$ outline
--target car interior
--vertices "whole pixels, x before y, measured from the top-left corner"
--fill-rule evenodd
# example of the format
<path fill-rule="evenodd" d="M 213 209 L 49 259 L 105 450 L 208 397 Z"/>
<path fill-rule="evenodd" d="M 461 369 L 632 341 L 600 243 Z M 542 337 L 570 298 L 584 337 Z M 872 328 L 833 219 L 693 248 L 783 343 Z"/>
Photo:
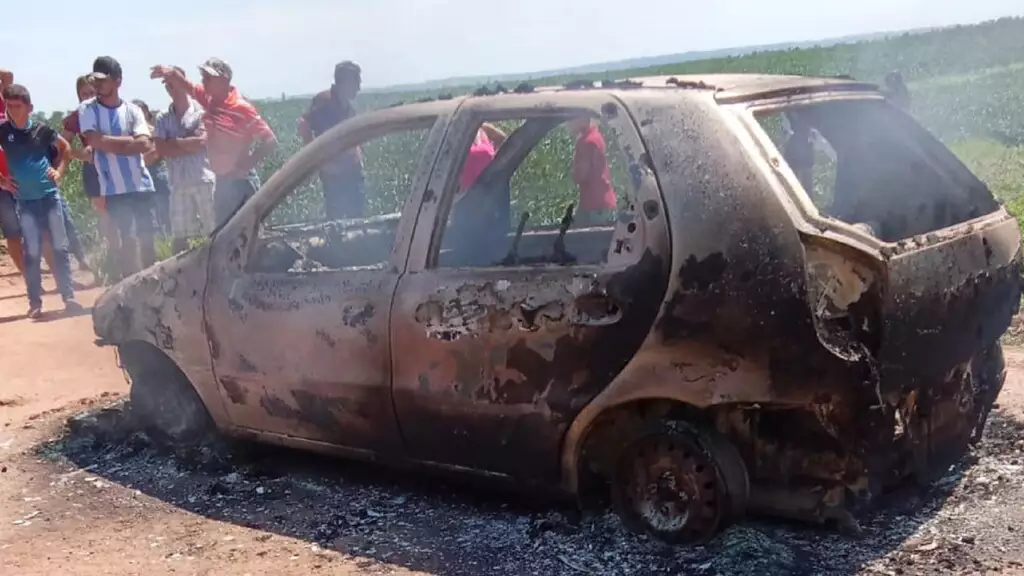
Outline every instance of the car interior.
<path fill-rule="evenodd" d="M 434 265 L 445 268 L 591 264 L 605 262 L 614 232 L 613 224 L 574 227 L 575 202 L 567 202 L 560 223 L 531 227 L 529 212 L 522 212 L 517 219 L 513 218 L 512 197 L 513 175 L 537 144 L 550 132 L 568 120 L 572 116 L 549 116 L 528 119 L 510 135 L 493 160 L 469 189 L 454 202 Z M 261 273 L 295 273 L 333 270 L 384 269 L 388 265 L 401 214 L 395 213 L 365 219 L 328 221 L 322 223 L 263 226 L 255 253 L 248 266 L 251 271 Z"/>
<path fill-rule="evenodd" d="M 775 139 L 787 162 L 822 215 L 861 227 L 883 241 L 892 242 L 952 226 L 994 211 L 999 207 L 985 185 L 966 169 L 957 158 L 903 112 L 883 102 L 874 100 L 848 100 L 822 103 L 790 109 L 783 113 L 789 129 L 784 137 L 775 129 Z M 769 133 L 773 132 L 771 114 L 758 118 Z M 822 147 L 830 153 L 822 155 Z"/>

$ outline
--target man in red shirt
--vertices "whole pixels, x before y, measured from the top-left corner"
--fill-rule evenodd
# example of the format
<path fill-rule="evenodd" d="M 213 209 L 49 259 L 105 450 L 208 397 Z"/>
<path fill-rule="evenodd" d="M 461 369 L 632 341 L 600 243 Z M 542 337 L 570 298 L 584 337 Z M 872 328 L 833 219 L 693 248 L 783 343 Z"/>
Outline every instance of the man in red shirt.
<path fill-rule="evenodd" d="M 572 163 L 572 176 L 580 195 L 575 220 L 583 224 L 607 222 L 613 218 L 617 203 L 617 198 L 611 182 L 606 143 L 597 125 L 587 116 L 568 121 L 568 128 L 577 138 Z"/>
<path fill-rule="evenodd" d="M 151 77 L 184 89 L 206 110 L 203 121 L 207 134 L 207 148 L 210 167 L 216 176 L 216 187 L 214 193 L 214 208 L 217 227 L 228 220 L 259 188 L 260 181 L 255 169 L 277 146 L 276 136 L 253 105 L 242 97 L 232 83 L 233 73 L 228 63 L 212 57 L 199 67 L 202 77 L 202 84 L 194 84 L 176 67 L 159 65 L 152 68 Z"/>
<path fill-rule="evenodd" d="M 8 253 L 19 272 L 23 270 L 24 258 L 22 239 L 22 233 L 16 210 L 16 202 L 12 192 L 0 188 L 0 232 L 6 241 Z M 6 122 L 6 103 L 3 95 L 7 87 L 13 85 L 13 73 L 5 69 L 0 69 L 0 123 Z M 6 156 L 0 142 L 0 180 L 10 178 L 11 176 Z"/>

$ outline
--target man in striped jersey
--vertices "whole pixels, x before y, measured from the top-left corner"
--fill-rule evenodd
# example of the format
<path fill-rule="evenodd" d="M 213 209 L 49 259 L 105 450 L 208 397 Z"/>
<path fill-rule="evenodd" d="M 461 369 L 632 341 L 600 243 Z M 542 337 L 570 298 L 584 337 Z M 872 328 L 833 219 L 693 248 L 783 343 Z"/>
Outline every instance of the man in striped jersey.
<path fill-rule="evenodd" d="M 206 110 L 203 119 L 207 134 L 207 153 L 211 169 L 216 176 L 214 207 L 218 227 L 228 220 L 259 188 L 260 181 L 255 169 L 277 146 L 276 136 L 253 105 L 241 96 L 232 84 L 233 72 L 228 64 L 217 58 L 211 58 L 199 67 L 202 77 L 202 84 L 194 84 L 177 68 L 169 66 L 155 66 L 150 73 L 152 78 L 162 79 L 174 88 L 184 89 Z"/>
<path fill-rule="evenodd" d="M 155 191 L 154 182 L 144 163 L 144 156 L 153 146 L 149 125 L 139 107 L 122 99 L 119 93 L 122 80 L 121 65 L 108 55 L 95 59 L 91 79 L 97 94 L 95 99 L 84 102 L 78 111 L 81 133 L 94 154 L 94 162 L 100 179 L 100 193 L 104 197 L 107 212 L 118 229 L 119 246 L 114 247 L 119 259 L 120 275 L 127 276 L 138 270 L 139 258 L 144 269 L 155 262 L 153 195 Z"/>

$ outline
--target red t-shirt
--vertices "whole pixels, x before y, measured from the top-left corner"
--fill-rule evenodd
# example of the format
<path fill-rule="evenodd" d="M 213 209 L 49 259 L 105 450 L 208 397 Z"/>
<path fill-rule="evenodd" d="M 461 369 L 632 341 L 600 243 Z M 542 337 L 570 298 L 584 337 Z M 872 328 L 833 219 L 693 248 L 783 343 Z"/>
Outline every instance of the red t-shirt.
<path fill-rule="evenodd" d="M 10 177 L 9 165 L 1 143 L 0 145 L 0 175 L 6 177 Z M 0 123 L 6 121 L 6 104 L 2 95 L 0 95 Z"/>
<path fill-rule="evenodd" d="M 246 176 L 237 172 L 241 160 L 249 151 L 255 140 L 266 140 L 274 138 L 273 132 L 254 106 L 239 95 L 236 89 L 232 88 L 227 98 L 222 102 L 213 102 L 200 84 L 192 85 L 192 95 L 206 110 L 203 120 L 207 131 L 207 153 L 212 171 L 218 176 L 236 178 Z"/>
<path fill-rule="evenodd" d="M 614 210 L 617 205 L 617 198 L 611 183 L 609 165 L 606 153 L 606 144 L 597 126 L 591 125 L 577 140 L 573 157 L 572 172 L 574 181 L 579 189 L 580 197 L 578 210 L 583 211 L 595 211 Z"/>

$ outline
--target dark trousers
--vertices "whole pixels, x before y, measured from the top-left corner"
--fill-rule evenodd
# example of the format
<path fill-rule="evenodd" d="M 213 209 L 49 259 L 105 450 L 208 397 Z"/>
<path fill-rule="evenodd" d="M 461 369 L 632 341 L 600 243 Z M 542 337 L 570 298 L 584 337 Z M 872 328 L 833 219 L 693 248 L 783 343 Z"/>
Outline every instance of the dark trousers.
<path fill-rule="evenodd" d="M 323 188 L 325 217 L 329 220 L 363 218 L 365 209 L 365 179 L 362 173 L 354 174 L 336 175 L 326 172 L 321 172 L 320 177 Z"/>
<path fill-rule="evenodd" d="M 59 195 L 64 222 L 65 230 L 68 242 L 68 249 L 71 255 L 73 255 L 80 266 L 86 264 L 86 260 L 82 243 L 78 232 L 76 226 L 71 218 L 70 211 L 63 197 Z"/>

